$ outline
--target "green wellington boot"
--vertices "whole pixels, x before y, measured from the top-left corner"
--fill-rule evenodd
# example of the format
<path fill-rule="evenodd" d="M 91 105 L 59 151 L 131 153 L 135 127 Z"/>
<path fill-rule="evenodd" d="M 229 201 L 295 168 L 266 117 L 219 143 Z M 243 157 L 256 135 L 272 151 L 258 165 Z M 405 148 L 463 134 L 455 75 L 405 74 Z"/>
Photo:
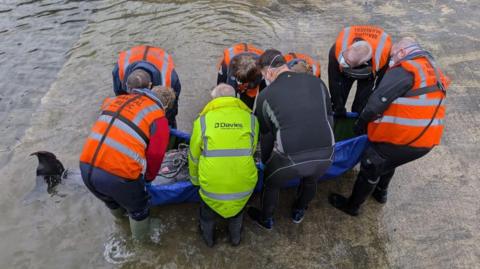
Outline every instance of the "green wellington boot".
<path fill-rule="evenodd" d="M 145 242 L 149 239 L 150 235 L 150 217 L 148 217 L 143 220 L 139 221 L 137 221 L 129 217 L 130 227 L 133 239 L 138 241 L 141 242 Z"/>

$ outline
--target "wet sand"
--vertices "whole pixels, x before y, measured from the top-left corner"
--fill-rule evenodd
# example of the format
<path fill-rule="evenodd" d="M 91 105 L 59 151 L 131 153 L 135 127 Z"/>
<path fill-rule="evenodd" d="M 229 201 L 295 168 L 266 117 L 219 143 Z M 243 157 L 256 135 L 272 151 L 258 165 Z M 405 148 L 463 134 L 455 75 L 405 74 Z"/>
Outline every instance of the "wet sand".
<path fill-rule="evenodd" d="M 0 36 L 9 37 L 1 40 L 0 64 L 3 89 L 0 102 L 2 145 L 0 153 L 0 268 L 343 268 L 479 268 L 480 260 L 480 182 L 479 178 L 480 128 L 479 60 L 480 38 L 477 1 L 433 1 L 419 2 L 389 1 L 362 1 L 361 5 L 353 1 L 227 1 L 156 1 L 122 2 L 112 1 L 94 1 L 87 6 L 82 2 L 70 2 L 68 7 L 80 6 L 76 9 L 36 14 L 30 19 L 19 19 L 19 8 L 10 3 L 0 6 Z M 68 167 L 77 167 L 79 154 L 103 99 L 112 95 L 110 72 L 118 52 L 138 43 L 160 45 L 172 53 L 182 82 L 179 118 L 179 129 L 190 130 L 193 119 L 209 98 L 208 92 L 216 80 L 215 64 L 224 47 L 241 40 L 254 43 L 264 48 L 275 47 L 285 52 L 291 49 L 313 55 L 321 60 L 323 80 L 327 81 L 327 58 L 328 50 L 342 26 L 349 24 L 379 24 L 394 37 L 412 35 L 435 55 L 439 64 L 453 81 L 448 93 L 446 131 L 442 143 L 424 158 L 399 168 L 393 180 L 388 203 L 382 207 L 371 199 L 366 203 L 359 218 L 349 217 L 330 207 L 326 201 L 329 191 L 349 194 L 357 171 L 349 173 L 337 180 L 319 184 L 318 193 L 303 223 L 295 226 L 287 217 L 294 190 L 283 191 L 274 231 L 265 232 L 246 219 L 242 245 L 234 249 L 228 244 L 224 226 L 220 227 L 217 245 L 212 250 L 206 247 L 197 233 L 197 205 L 189 204 L 161 207 L 153 210 L 156 244 L 135 248 L 128 239 L 128 224 L 116 224 L 102 203 L 86 192 L 69 193 L 27 206 L 21 205 L 22 196 L 33 188 L 36 163 L 28 154 L 38 150 L 48 150 L 56 153 Z M 65 3 L 41 1 L 30 8 L 51 10 L 66 9 Z M 81 16 L 74 29 L 63 29 L 60 22 Z M 53 29 L 48 36 L 40 34 L 36 28 L 50 23 Z M 33 48 L 21 46 L 22 50 L 13 49 L 17 38 Z M 34 57 L 26 57 L 24 52 L 38 48 Z M 21 32 L 25 20 L 34 30 Z M 38 66 L 33 72 L 24 66 Z M 22 64 L 23 59 L 32 60 L 31 64 Z M 18 56 L 18 63 L 11 59 Z"/>

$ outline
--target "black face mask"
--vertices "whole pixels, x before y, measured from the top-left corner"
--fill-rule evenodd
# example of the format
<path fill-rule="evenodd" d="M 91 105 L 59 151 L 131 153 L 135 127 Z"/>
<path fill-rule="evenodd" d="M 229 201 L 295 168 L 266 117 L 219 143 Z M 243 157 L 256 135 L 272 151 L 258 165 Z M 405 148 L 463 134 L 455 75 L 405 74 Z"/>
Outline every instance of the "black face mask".
<path fill-rule="evenodd" d="M 342 70 L 345 75 L 350 78 L 357 79 L 367 79 L 372 77 L 372 66 L 370 65 L 361 65 L 361 66 L 354 68 L 349 68 L 351 67 L 345 68 L 345 66 Z"/>

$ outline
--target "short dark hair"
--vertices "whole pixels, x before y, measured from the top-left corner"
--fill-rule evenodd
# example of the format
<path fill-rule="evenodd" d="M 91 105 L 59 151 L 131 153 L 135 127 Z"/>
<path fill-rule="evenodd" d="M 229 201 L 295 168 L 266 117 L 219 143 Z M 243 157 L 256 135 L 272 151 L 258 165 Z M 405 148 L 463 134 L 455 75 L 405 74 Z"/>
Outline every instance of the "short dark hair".
<path fill-rule="evenodd" d="M 257 66 L 261 69 L 270 66 L 273 68 L 276 68 L 286 64 L 286 61 L 281 52 L 275 49 L 268 49 L 261 55 L 257 61 Z"/>
<path fill-rule="evenodd" d="M 255 60 L 254 55 L 244 54 L 246 55 L 239 55 L 233 58 L 231 64 L 231 74 L 239 81 L 243 83 L 255 81 L 258 76 L 262 76 L 260 70 L 257 68 Z"/>
<path fill-rule="evenodd" d="M 150 74 L 146 71 L 142 69 L 136 69 L 128 76 L 126 84 L 127 88 L 132 89 L 138 89 L 147 88 L 149 87 L 151 82 L 151 78 Z"/>

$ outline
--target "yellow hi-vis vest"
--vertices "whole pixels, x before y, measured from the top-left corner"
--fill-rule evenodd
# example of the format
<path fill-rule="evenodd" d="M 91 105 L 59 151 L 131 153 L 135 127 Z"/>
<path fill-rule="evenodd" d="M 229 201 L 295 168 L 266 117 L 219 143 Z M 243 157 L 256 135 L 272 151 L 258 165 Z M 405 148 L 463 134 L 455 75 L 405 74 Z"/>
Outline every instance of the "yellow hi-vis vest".
<path fill-rule="evenodd" d="M 232 217 L 238 214 L 244 207 L 253 192 L 257 182 L 257 170 L 253 156 L 258 140 L 258 121 L 249 108 L 239 99 L 232 97 L 219 97 L 208 103 L 194 123 L 189 152 L 189 170 L 192 183 L 200 186 L 199 193 L 201 198 L 207 205 L 224 218 Z"/>

